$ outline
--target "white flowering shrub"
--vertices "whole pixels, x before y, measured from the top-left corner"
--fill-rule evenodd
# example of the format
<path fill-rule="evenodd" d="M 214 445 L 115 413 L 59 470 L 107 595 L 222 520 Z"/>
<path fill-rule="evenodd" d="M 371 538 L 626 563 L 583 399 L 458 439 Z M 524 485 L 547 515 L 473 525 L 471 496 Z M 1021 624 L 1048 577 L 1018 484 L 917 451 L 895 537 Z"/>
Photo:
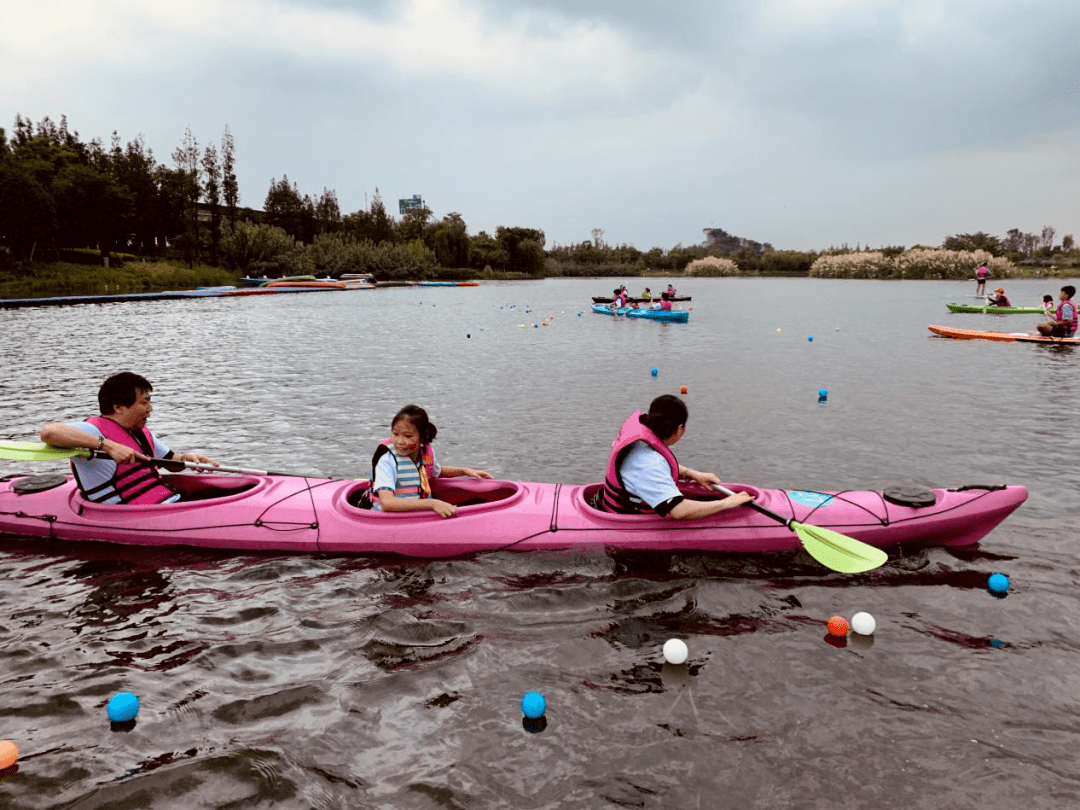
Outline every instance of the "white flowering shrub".
<path fill-rule="evenodd" d="M 691 261 L 687 266 L 685 272 L 686 276 L 713 277 L 739 275 L 739 269 L 736 263 L 730 259 L 710 256 Z"/>
<path fill-rule="evenodd" d="M 955 279 L 973 279 L 975 269 L 985 261 L 993 278 L 1000 278 L 1015 275 L 1016 267 L 1004 257 L 994 257 L 984 250 L 966 251 L 956 251 L 939 249 L 914 248 L 894 257 L 888 257 L 879 252 L 859 252 L 820 256 L 812 265 L 809 273 L 811 277 L 832 278 L 858 278 Z"/>

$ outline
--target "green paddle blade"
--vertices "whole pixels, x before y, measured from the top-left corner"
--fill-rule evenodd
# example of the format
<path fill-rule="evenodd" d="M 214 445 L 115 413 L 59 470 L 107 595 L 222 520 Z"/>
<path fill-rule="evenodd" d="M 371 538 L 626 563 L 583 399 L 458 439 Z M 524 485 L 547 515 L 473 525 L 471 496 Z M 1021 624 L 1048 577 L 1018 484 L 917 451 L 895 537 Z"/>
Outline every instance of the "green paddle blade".
<path fill-rule="evenodd" d="M 27 442 L 1 441 L 0 446 L 0 459 L 18 461 L 50 461 L 70 458 L 74 456 L 89 456 L 89 451 L 77 448 L 64 448 L 54 447 L 41 442 Z"/>
<path fill-rule="evenodd" d="M 844 573 L 860 573 L 879 567 L 887 561 L 887 554 L 880 549 L 834 531 L 814 526 L 809 526 L 792 521 L 789 526 L 796 532 L 807 552 L 823 565 L 833 570 Z"/>

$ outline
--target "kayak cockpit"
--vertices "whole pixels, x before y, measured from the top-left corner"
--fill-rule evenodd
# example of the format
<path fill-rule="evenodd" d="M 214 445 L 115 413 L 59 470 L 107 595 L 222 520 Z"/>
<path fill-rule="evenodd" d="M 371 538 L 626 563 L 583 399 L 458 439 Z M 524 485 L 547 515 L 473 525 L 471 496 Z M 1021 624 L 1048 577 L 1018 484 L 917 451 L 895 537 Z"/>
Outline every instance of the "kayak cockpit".
<path fill-rule="evenodd" d="M 455 478 L 451 479 L 434 479 L 432 486 L 432 496 L 455 505 L 466 515 L 501 509 L 516 503 L 524 497 L 526 486 L 516 482 L 488 479 Z M 425 512 L 386 512 L 371 509 L 367 501 L 369 481 L 360 481 L 344 491 L 338 509 L 348 512 L 352 516 L 371 516 L 377 520 L 410 518 L 415 519 L 419 516 L 425 516 Z"/>

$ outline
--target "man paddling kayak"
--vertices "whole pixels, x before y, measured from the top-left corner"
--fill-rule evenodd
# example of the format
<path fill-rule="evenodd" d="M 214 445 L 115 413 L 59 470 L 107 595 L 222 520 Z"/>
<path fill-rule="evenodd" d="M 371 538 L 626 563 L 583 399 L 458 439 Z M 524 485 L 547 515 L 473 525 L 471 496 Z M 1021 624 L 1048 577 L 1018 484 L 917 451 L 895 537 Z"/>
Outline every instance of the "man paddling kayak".
<path fill-rule="evenodd" d="M 128 371 L 108 377 L 97 393 L 101 415 L 79 422 L 46 424 L 39 433 L 41 440 L 54 447 L 86 449 L 99 452 L 98 458 L 75 457 L 71 459 L 72 468 L 81 492 L 86 499 L 100 503 L 156 504 L 178 501 L 182 495 L 166 484 L 155 465 L 148 463 L 151 457 L 218 466 L 212 458 L 199 453 L 176 454 L 153 435 L 145 426 L 153 407 L 151 401 L 152 384 L 141 376 Z M 183 469 L 183 465 L 176 465 L 175 470 Z"/>

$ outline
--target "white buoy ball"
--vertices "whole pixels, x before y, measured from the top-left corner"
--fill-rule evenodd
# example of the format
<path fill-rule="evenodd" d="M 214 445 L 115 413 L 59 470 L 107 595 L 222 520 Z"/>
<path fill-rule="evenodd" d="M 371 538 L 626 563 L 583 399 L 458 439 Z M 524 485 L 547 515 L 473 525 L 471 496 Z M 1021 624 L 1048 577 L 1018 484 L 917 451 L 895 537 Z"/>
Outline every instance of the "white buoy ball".
<path fill-rule="evenodd" d="M 681 639 L 670 639 L 663 645 L 663 654 L 666 661 L 671 664 L 678 665 L 685 663 L 688 657 L 688 647 Z"/>
<path fill-rule="evenodd" d="M 850 625 L 852 630 L 861 635 L 872 635 L 876 628 L 876 621 L 872 615 L 866 612 L 858 612 L 852 617 Z"/>

